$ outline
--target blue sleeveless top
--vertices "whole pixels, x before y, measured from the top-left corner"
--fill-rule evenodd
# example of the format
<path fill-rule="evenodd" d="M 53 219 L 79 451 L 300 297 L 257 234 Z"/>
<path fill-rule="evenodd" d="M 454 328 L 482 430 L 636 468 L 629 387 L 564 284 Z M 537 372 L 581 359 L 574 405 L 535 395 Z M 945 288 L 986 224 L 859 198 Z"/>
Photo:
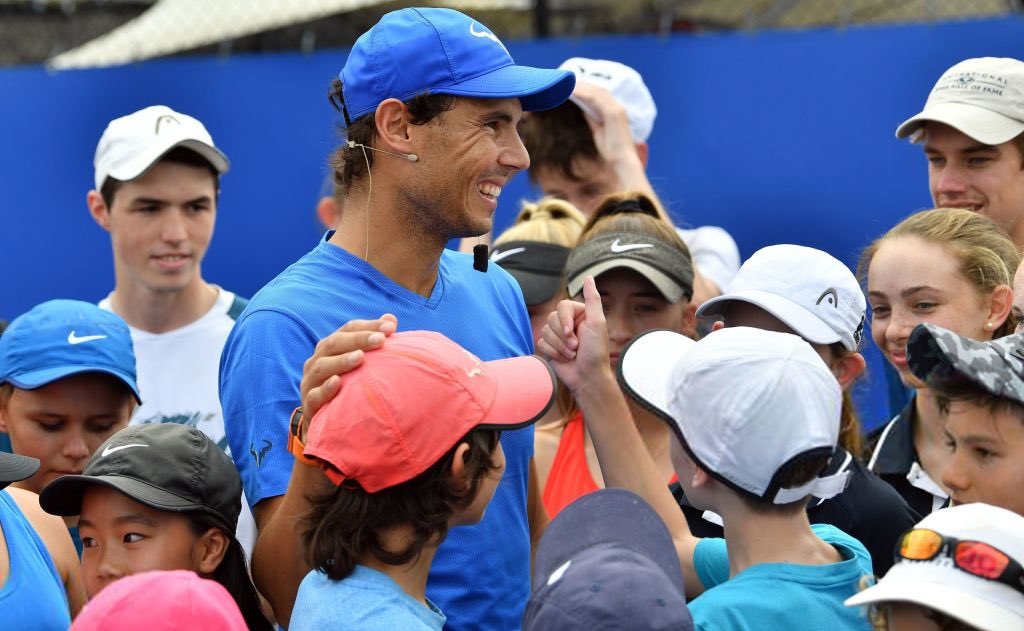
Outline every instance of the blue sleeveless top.
<path fill-rule="evenodd" d="M 0 523 L 6 543 L 9 559 L 9 572 L 5 582 L 0 587 L 0 629 L 20 629 L 25 628 L 66 631 L 71 623 L 68 603 L 63 583 L 48 551 L 39 537 L 7 491 L 3 490 L 0 494 Z"/>

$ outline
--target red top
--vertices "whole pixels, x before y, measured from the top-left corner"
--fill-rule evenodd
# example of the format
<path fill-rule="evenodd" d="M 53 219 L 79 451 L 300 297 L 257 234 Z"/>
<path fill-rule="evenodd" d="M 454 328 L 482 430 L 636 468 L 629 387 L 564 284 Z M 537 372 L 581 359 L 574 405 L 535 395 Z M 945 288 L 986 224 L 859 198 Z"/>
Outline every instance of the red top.
<path fill-rule="evenodd" d="M 584 424 L 582 412 L 577 411 L 569 420 L 564 427 L 560 437 L 559 444 L 550 469 L 542 496 L 542 500 L 549 517 L 553 518 L 566 506 L 581 496 L 600 489 L 590 473 L 586 456 L 584 436 Z M 676 481 L 677 477 L 673 475 L 669 483 Z"/>

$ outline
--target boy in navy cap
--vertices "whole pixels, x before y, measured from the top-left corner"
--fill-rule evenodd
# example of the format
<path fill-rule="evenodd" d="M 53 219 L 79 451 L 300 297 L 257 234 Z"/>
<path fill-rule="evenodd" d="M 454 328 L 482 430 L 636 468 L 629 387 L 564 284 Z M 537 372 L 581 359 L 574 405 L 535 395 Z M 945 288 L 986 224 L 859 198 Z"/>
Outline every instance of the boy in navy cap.
<path fill-rule="evenodd" d="M 394 312 L 403 328 L 439 331 L 485 361 L 526 354 L 533 351 L 529 321 L 517 283 L 498 266 L 476 272 L 468 256 L 444 250 L 448 240 L 488 232 L 501 190 L 513 174 L 528 167 L 529 160 L 516 128 L 524 110 L 553 108 L 570 96 L 575 80 L 570 72 L 517 66 L 498 36 L 470 17 L 449 9 L 404 9 L 387 14 L 356 42 L 330 93 L 342 117 L 345 143 L 331 158 L 344 209 L 335 232 L 255 295 L 228 338 L 221 363 L 220 390 L 230 447 L 260 531 L 253 557 L 253 575 L 283 625 L 288 621 L 298 585 L 309 570 L 294 534 L 296 519 L 308 511 L 301 492 L 283 499 L 289 483 L 303 490 L 323 473 L 296 461 L 287 450 L 288 419 L 298 400 L 302 367 L 322 339 L 347 322 Z M 501 439 L 509 466 L 482 523 L 453 532 L 441 546 L 431 571 L 428 595 L 447 615 L 450 628 L 518 629 L 529 590 L 530 536 L 542 528 L 542 511 L 526 512 L 533 481 L 532 428 L 504 433 Z M 394 320 L 373 324 L 393 330 Z"/>

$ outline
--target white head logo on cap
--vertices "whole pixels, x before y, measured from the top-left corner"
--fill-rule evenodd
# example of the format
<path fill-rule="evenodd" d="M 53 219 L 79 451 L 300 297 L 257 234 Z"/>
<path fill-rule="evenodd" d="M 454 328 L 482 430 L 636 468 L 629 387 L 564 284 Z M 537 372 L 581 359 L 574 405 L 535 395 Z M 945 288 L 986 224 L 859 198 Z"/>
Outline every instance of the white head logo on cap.
<path fill-rule="evenodd" d="M 626 109 L 631 133 L 636 142 L 646 142 L 651 134 L 657 113 L 655 102 L 641 76 L 636 70 L 619 62 L 575 57 L 564 61 L 558 69 L 571 71 L 576 75 L 577 81 L 590 83 L 606 90 Z M 570 100 L 592 117 L 598 118 L 595 112 L 577 98 L 571 96 Z"/>
<path fill-rule="evenodd" d="M 843 263 L 821 250 L 789 244 L 781 244 L 763 248 L 750 257 L 742 266 L 725 293 L 704 303 L 697 311 L 697 316 L 724 315 L 731 301 L 743 301 L 760 307 L 784 323 L 798 335 L 813 343 L 822 344 L 841 343 L 848 351 L 856 351 L 861 344 L 865 323 L 866 301 L 855 276 Z"/>
<path fill-rule="evenodd" d="M 211 136 L 201 122 L 190 116 L 177 112 L 163 105 L 148 107 L 110 122 L 99 141 L 94 160 L 96 190 L 100 190 L 108 177 L 123 181 L 131 181 L 143 175 L 170 150 L 180 146 L 194 151 L 208 161 L 218 173 L 224 174 L 229 168 L 228 159 L 214 144 Z"/>

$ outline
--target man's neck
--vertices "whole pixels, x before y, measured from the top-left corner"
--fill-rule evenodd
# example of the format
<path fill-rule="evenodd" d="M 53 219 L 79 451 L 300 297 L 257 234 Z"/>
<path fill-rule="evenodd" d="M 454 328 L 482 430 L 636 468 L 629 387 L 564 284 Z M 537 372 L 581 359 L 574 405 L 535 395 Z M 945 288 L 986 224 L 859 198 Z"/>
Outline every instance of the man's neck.
<path fill-rule="evenodd" d="M 834 547 L 820 539 L 812 530 L 805 511 L 801 510 L 786 514 L 773 514 L 755 513 L 745 506 L 739 496 L 723 497 L 720 506 L 715 506 L 716 510 L 722 517 L 730 567 L 730 578 L 757 564 L 770 563 L 781 563 L 803 565 L 823 565 L 837 563 L 844 559 Z"/>
<path fill-rule="evenodd" d="M 406 209 L 398 207 L 392 202 L 397 197 L 383 184 L 375 181 L 367 219 L 367 200 L 365 188 L 353 188 L 346 197 L 343 211 L 335 232 L 330 239 L 331 243 L 364 260 L 386 276 L 404 288 L 425 297 L 430 295 L 436 282 L 441 254 L 446 244 L 446 238 L 417 229 L 410 219 L 412 213 Z"/>
<path fill-rule="evenodd" d="M 168 332 L 185 326 L 199 319 L 211 309 L 219 296 L 218 289 L 202 279 L 197 270 L 196 276 L 186 287 L 178 291 L 155 291 L 137 284 L 126 282 L 118 282 L 110 297 L 110 308 L 133 328 L 156 334 Z"/>
<path fill-rule="evenodd" d="M 417 601 L 426 605 L 426 597 L 425 593 L 427 580 L 431 565 L 437 549 L 437 545 L 427 545 L 421 551 L 411 562 L 401 565 L 394 565 L 383 563 L 370 553 L 364 554 L 359 563 L 386 575 L 397 583 L 405 593 Z M 384 548 L 390 550 L 400 550 L 405 548 L 413 538 L 408 527 L 397 527 L 381 534 L 381 542 Z"/>

